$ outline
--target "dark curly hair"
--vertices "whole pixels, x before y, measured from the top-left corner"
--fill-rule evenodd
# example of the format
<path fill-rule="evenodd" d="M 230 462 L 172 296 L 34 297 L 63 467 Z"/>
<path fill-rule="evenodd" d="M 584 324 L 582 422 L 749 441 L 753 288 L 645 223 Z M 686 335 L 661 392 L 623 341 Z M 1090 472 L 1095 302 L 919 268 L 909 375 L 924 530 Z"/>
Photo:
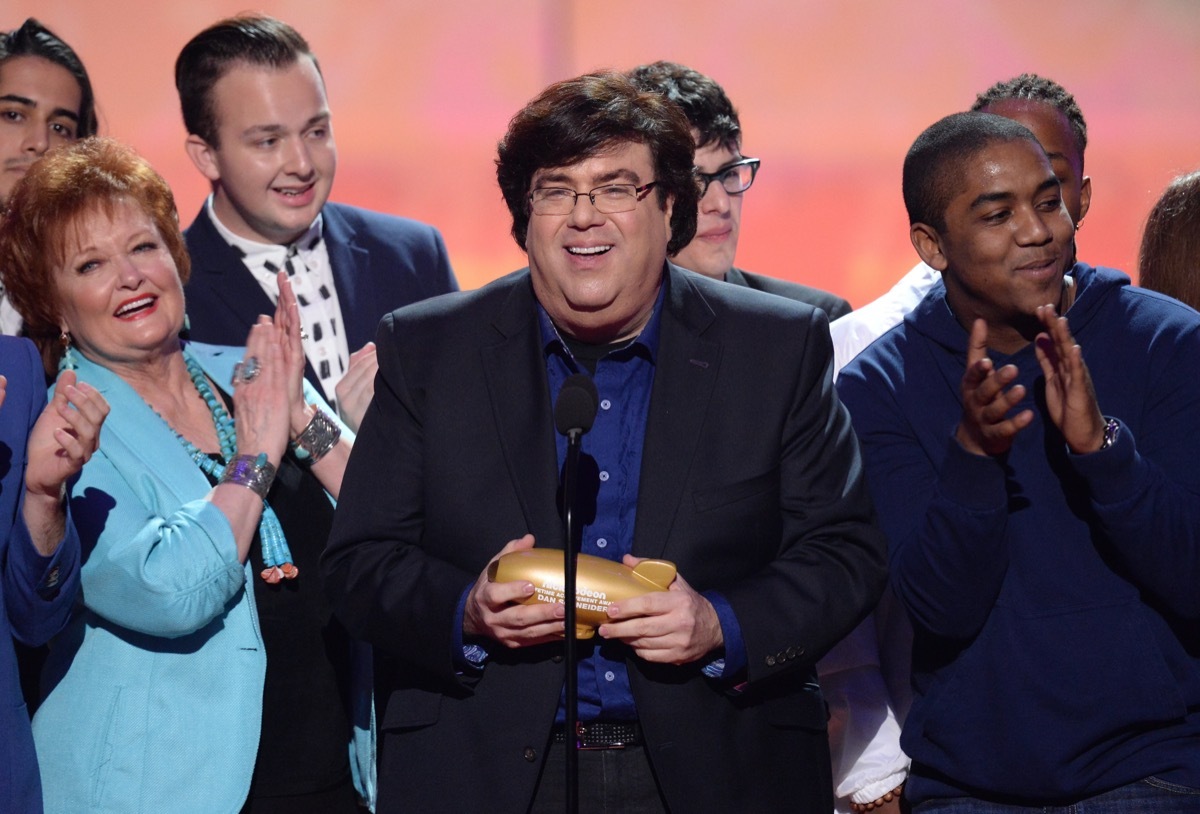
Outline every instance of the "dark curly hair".
<path fill-rule="evenodd" d="M 556 83 L 546 88 L 513 117 L 498 148 L 497 175 L 500 188 L 513 220 L 512 235 L 520 247 L 525 251 L 530 212 L 528 197 L 533 176 L 540 169 L 569 166 L 625 143 L 646 143 L 654 163 L 657 199 L 664 210 L 668 199 L 674 199 L 668 254 L 675 254 L 692 240 L 695 232 L 698 208 L 698 188 L 693 174 L 694 146 L 688 121 L 680 109 L 659 94 L 640 91 L 624 74 L 603 71 Z"/>
<path fill-rule="evenodd" d="M 697 148 L 716 144 L 736 153 L 740 150 L 742 135 L 738 114 L 722 87 L 711 78 L 682 64 L 666 61 L 660 61 L 639 66 L 628 72 L 630 79 L 640 90 L 659 93 L 681 107 L 691 126 L 698 132 Z"/>

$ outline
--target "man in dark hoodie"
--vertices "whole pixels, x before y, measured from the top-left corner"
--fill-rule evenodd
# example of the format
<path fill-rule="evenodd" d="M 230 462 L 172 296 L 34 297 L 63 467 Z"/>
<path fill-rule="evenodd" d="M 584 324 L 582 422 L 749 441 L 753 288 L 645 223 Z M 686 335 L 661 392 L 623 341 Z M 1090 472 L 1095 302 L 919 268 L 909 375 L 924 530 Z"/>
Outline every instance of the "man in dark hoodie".
<path fill-rule="evenodd" d="M 913 764 L 905 795 L 917 811 L 1003 812 L 1063 804 L 1079 812 L 1194 811 L 1200 803 L 1200 473 L 1200 437 L 1191 427 L 1200 410 L 1200 379 L 1188 372 L 1200 356 L 1200 319 L 1181 303 L 1130 286 L 1128 276 L 1073 261 L 1073 228 L 1051 161 L 1030 131 L 1007 118 L 975 112 L 946 117 L 920 135 L 904 161 L 903 186 L 914 248 L 943 278 L 902 324 L 878 340 L 843 370 L 837 384 L 862 443 L 869 483 L 891 551 L 891 583 L 914 625 L 913 702 L 901 741 Z"/>

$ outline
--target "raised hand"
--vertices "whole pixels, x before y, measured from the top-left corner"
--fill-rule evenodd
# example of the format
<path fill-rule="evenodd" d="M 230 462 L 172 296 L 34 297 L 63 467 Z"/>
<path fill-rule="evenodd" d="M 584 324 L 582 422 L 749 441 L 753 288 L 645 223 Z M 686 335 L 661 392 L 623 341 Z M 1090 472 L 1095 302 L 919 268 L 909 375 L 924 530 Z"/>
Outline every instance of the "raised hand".
<path fill-rule="evenodd" d="M 1057 426 L 1070 450 L 1076 454 L 1085 454 L 1099 450 L 1103 444 L 1105 421 L 1097 402 L 1089 371 L 1083 359 L 1082 348 L 1074 341 L 1066 318 L 1057 316 L 1054 305 L 1044 305 L 1037 308 L 1037 315 L 1045 330 L 1035 338 L 1035 350 L 1045 381 L 1045 397 L 1050 420 Z"/>
<path fill-rule="evenodd" d="M 243 358 L 233 376 L 233 397 L 235 410 L 238 454 L 255 455 L 266 453 L 271 463 L 277 466 L 282 458 L 290 435 L 290 395 L 288 391 L 291 375 L 284 362 L 284 354 L 277 327 L 267 317 L 261 317 L 249 333 Z"/>
<path fill-rule="evenodd" d="M 987 323 L 982 319 L 976 319 L 972 326 L 967 351 L 967 361 L 960 389 L 963 405 L 963 415 L 956 431 L 956 438 L 964 449 L 975 454 L 993 456 L 1004 454 L 1009 450 L 1017 433 L 1031 423 L 1034 417 L 1032 410 L 1026 409 L 1012 416 L 1007 415 L 1026 396 L 1026 387 L 1013 383 L 1019 371 L 1014 365 L 1007 365 L 996 371 L 987 353 Z"/>
<path fill-rule="evenodd" d="M 335 390 L 339 413 L 350 428 L 357 432 L 374 393 L 374 381 L 379 366 L 374 342 L 369 342 L 350 356 L 347 372 L 336 386 Z"/>
<path fill-rule="evenodd" d="M 280 346 L 286 378 L 286 390 L 289 401 L 289 416 L 291 428 L 291 437 L 295 437 L 304 430 L 312 416 L 312 410 L 304 400 L 303 384 L 306 359 L 301 336 L 301 321 L 298 303 L 286 272 L 280 271 L 277 275 L 279 294 L 273 324 L 276 330 L 274 339 Z"/>
<path fill-rule="evenodd" d="M 60 497 L 67 480 L 77 474 L 98 448 L 101 427 L 109 411 L 109 405 L 100 393 L 87 383 L 78 382 L 74 371 L 68 370 L 60 374 L 51 399 L 35 423 L 28 438 L 25 486 L 30 494 Z"/>
<path fill-rule="evenodd" d="M 78 473 L 99 447 L 100 429 L 109 412 L 109 405 L 102 395 L 88 383 L 78 382 L 74 371 L 68 370 L 61 373 L 56 383 L 53 396 L 34 424 L 27 441 L 26 456 L 24 517 L 35 546 L 44 557 L 53 554 L 65 529 L 65 509 L 63 501 L 67 481 Z"/>

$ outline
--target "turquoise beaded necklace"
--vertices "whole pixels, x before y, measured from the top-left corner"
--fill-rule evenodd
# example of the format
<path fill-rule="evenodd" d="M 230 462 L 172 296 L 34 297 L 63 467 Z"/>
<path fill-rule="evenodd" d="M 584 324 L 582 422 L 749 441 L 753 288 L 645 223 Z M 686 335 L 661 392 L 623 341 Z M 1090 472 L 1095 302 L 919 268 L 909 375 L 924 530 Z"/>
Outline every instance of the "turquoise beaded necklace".
<path fill-rule="evenodd" d="M 236 454 L 236 427 L 233 419 L 213 392 L 200 365 L 185 346 L 182 351 L 187 369 L 196 389 L 210 410 L 219 441 L 223 463 L 214 460 L 177 432 L 176 436 L 197 466 L 214 482 L 219 482 L 227 464 Z M 265 498 L 259 529 L 260 543 L 265 567 L 260 576 L 269 583 L 277 583 L 283 578 L 294 578 L 298 573 L 283 531 L 277 516 Z M 59 369 L 77 369 L 72 346 L 68 344 L 59 364 Z"/>
<path fill-rule="evenodd" d="M 212 416 L 221 449 L 222 462 L 215 461 L 176 431 L 176 436 L 197 466 L 214 482 L 219 482 L 227 463 L 236 456 L 236 430 L 235 421 L 226 410 L 211 388 L 202 369 L 186 347 L 182 350 L 186 366 L 194 386 L 206 404 Z M 282 578 L 293 578 L 298 572 L 295 566 L 283 530 L 275 513 L 264 498 L 259 530 L 262 555 L 266 567 L 260 576 L 269 583 L 277 583 Z"/>

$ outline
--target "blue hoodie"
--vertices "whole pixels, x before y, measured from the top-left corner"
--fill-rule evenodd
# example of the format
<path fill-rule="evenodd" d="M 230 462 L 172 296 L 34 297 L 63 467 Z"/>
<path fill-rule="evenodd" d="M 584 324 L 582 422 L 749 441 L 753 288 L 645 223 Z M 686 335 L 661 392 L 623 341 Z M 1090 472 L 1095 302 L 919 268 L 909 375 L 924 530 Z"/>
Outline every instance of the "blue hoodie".
<path fill-rule="evenodd" d="M 914 765 L 906 793 L 912 802 L 963 795 L 1022 803 L 1060 804 L 1152 776 L 1200 790 L 1200 431 L 1200 314 L 1175 300 L 1135 287 L 1121 272 L 1079 264 L 1071 271 L 1079 288 L 1067 320 L 1089 368 L 1101 411 L 1121 423 L 1115 444 L 1091 455 L 1071 455 L 1041 402 L 1042 376 L 1032 343 L 1008 357 L 991 352 L 994 365 L 1016 364 L 1028 395 L 1015 411 L 1032 407 L 1035 417 L 1002 459 L 971 455 L 955 442 L 968 334 L 951 313 L 940 282 L 908 317 L 844 368 L 837 384 L 861 442 L 871 490 L 890 548 L 891 583 L 914 624 L 913 703 L 901 740 Z"/>

